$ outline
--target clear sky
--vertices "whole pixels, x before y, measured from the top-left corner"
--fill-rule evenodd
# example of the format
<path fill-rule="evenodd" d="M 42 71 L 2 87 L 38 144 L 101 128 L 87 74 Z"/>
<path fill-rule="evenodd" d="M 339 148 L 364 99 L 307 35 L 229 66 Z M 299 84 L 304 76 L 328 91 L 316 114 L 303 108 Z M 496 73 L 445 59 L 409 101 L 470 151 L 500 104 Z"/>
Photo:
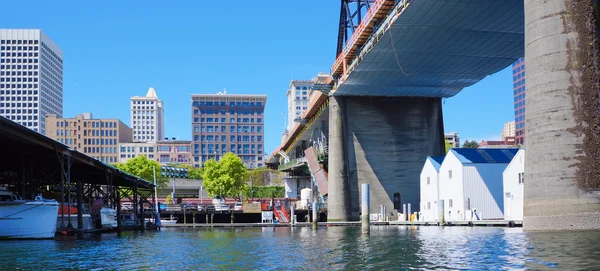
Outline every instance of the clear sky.
<path fill-rule="evenodd" d="M 269 152 L 279 145 L 284 123 L 281 113 L 287 110 L 285 93 L 291 79 L 310 79 L 320 72 L 328 72 L 335 58 L 339 10 L 339 0 L 309 1 L 285 1 L 277 0 L 249 1 L 137 1 L 133 0 L 65 1 L 6 1 L 1 4 L 0 28 L 40 28 L 62 49 L 64 57 L 64 116 L 70 117 L 83 112 L 91 112 L 96 117 L 118 118 L 129 125 L 129 97 L 145 95 L 149 87 L 154 87 L 158 96 L 165 104 L 166 136 L 191 139 L 190 94 L 215 93 L 224 89 L 229 93 L 268 94 L 265 116 L 265 151 Z M 509 68 L 489 77 L 451 98 L 445 99 L 444 110 L 445 132 L 460 132 L 461 139 L 498 139 L 504 123 L 513 120 L 512 74 Z"/>

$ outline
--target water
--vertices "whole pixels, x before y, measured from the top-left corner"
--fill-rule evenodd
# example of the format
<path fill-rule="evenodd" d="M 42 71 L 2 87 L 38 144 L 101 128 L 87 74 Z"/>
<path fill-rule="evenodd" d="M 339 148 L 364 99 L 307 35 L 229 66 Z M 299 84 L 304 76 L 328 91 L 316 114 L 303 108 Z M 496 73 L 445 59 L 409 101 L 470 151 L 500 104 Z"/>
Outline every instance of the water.
<path fill-rule="evenodd" d="M 429 270 L 600 270 L 600 232 L 523 233 L 519 228 L 508 229 L 496 228 L 379 226 L 373 227 L 370 236 L 361 236 L 360 227 L 341 227 L 319 228 L 316 232 L 309 228 L 253 228 L 177 229 L 164 229 L 160 232 L 125 232 L 121 237 L 111 234 L 87 236 L 81 240 L 71 237 L 62 237 L 57 240 L 31 241 L 0 241 L 0 270 L 405 270 L 409 269 Z"/>

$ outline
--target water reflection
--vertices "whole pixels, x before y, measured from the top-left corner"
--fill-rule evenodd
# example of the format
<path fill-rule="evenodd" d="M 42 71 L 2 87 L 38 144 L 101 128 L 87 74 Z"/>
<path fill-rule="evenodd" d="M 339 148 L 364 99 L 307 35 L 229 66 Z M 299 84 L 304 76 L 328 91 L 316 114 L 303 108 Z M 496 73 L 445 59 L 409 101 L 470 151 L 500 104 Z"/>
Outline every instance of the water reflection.
<path fill-rule="evenodd" d="M 360 227 L 340 227 L 320 228 L 315 231 L 310 228 L 226 228 L 169 230 L 142 233 L 126 232 L 119 237 L 111 234 L 88 236 L 83 240 L 67 237 L 42 241 L 0 241 L 0 270 L 52 270 L 77 269 L 130 270 L 134 269 L 169 270 L 397 270 L 408 269 L 431 270 L 568 270 L 579 269 L 600 270 L 600 232 L 524 233 L 519 229 L 487 228 L 378 226 L 373 227 L 369 236 L 361 235 Z"/>

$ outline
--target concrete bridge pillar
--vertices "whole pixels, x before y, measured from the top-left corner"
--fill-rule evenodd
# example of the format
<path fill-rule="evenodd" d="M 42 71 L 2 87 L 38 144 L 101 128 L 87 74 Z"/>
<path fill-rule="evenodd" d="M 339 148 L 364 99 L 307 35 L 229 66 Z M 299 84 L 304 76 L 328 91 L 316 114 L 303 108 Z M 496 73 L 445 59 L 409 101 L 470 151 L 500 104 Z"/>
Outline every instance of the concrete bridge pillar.
<path fill-rule="evenodd" d="M 593 8 L 593 0 L 527 0 L 525 4 L 525 23 L 526 103 L 525 146 L 526 150 L 524 212 L 524 230 L 583 230 L 600 228 L 600 152 L 599 107 L 600 99 L 598 66 L 600 62 L 598 46 L 598 23 L 595 17 L 599 12 Z"/>
<path fill-rule="evenodd" d="M 402 203 L 410 203 L 414 206 L 420 206 L 420 186 L 419 176 L 427 155 L 444 155 L 443 123 L 441 98 L 410 98 L 335 96 L 330 98 L 329 158 L 328 221 L 359 221 L 360 184 L 370 184 L 371 204 L 371 213 L 380 213 L 380 205 L 385 205 L 389 213 L 394 213 L 393 219 L 397 219 L 392 196 L 397 192 L 401 195 Z"/>

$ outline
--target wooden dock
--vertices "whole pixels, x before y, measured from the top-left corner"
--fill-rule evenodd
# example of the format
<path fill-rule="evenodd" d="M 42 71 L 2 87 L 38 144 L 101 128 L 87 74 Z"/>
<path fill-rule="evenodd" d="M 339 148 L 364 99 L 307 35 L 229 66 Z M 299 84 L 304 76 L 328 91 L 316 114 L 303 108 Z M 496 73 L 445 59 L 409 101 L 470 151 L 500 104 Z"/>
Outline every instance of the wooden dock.
<path fill-rule="evenodd" d="M 478 221 L 454 221 L 441 225 L 437 222 L 413 221 L 400 221 L 378 222 L 371 222 L 371 226 L 446 226 L 495 227 L 522 227 L 522 221 L 514 221 L 514 223 L 510 223 L 510 221 L 496 220 L 482 220 Z M 209 223 L 165 224 L 161 227 L 168 228 L 199 228 L 222 227 L 234 227 L 238 228 L 251 227 L 309 227 L 313 224 L 309 222 L 300 222 L 293 225 L 286 223 L 215 223 L 211 224 Z M 361 226 L 361 221 L 352 221 L 350 222 L 319 222 L 316 224 L 320 227 L 338 227 Z"/>

